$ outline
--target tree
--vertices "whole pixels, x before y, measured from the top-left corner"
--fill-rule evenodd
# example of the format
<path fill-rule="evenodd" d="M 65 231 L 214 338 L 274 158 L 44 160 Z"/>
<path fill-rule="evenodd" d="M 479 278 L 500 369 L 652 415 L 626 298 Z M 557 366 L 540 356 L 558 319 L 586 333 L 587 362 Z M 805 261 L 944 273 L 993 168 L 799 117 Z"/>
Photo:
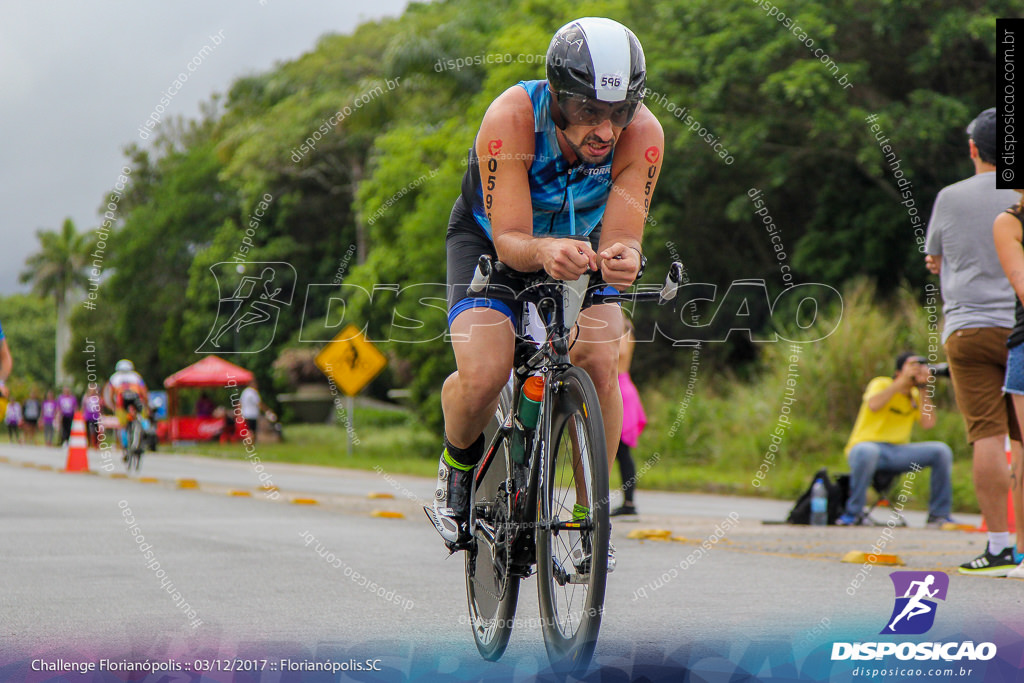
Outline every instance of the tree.
<path fill-rule="evenodd" d="M 42 297 L 53 297 L 56 306 L 57 320 L 55 336 L 55 379 L 58 385 L 65 381 L 63 361 L 68 349 L 70 337 L 70 328 L 68 324 L 68 297 L 77 288 L 84 289 L 88 284 L 89 253 L 94 250 L 95 236 L 78 232 L 72 220 L 67 217 L 59 231 L 36 230 L 41 249 L 26 259 L 26 268 L 20 275 L 21 283 L 30 283 L 35 294 Z"/>
<path fill-rule="evenodd" d="M 17 294 L 0 298 L 0 320 L 15 363 L 9 383 L 20 399 L 20 389 L 26 389 L 34 385 L 41 389 L 54 387 L 55 323 L 51 301 L 30 295 Z"/>
<path fill-rule="evenodd" d="M 574 16 L 610 16 L 629 26 L 644 43 L 648 73 L 646 106 L 661 120 L 665 133 L 664 163 L 644 241 L 652 280 L 660 279 L 670 258 L 683 260 L 689 281 L 715 284 L 719 300 L 701 302 L 696 326 L 689 312 L 637 309 L 641 335 L 657 326 L 671 337 L 720 339 L 725 330 L 711 320 L 732 280 L 765 280 L 769 297 L 760 308 L 766 331 L 773 301 L 790 284 L 820 282 L 837 288 L 858 275 L 867 275 L 882 300 L 908 280 L 915 286 L 926 281 L 914 236 L 939 188 L 968 174 L 962 127 L 994 99 L 994 17 L 1020 14 L 1008 0 L 882 0 L 793 0 L 784 7 L 742 0 L 595 0 L 581 4 L 563 0 L 443 0 L 410 5 L 402 17 L 361 25 L 350 35 L 326 35 L 304 56 L 234 83 L 223 100 L 223 113 L 207 109 L 201 122 L 170 125 L 149 148 L 127 150 L 134 170 L 121 205 L 123 222 L 99 296 L 104 316 L 85 316 L 75 333 L 97 341 L 99 360 L 114 362 L 121 347 L 151 373 L 172 371 L 191 359 L 216 317 L 221 296 L 209 268 L 223 261 L 287 262 L 299 276 L 294 303 L 281 309 L 270 344 L 250 345 L 247 363 L 263 379 L 283 346 L 299 343 L 301 327 L 338 330 L 339 314 L 387 342 L 397 380 L 409 387 L 422 415 L 438 421 L 437 389 L 454 364 L 445 333 L 444 301 L 432 301 L 431 287 L 444 290 L 445 228 L 479 121 L 494 98 L 519 80 L 544 78 L 543 56 L 553 31 Z M 755 357 L 758 345 L 735 333 L 705 357 L 729 366 Z M 655 374 L 678 360 L 677 351 L 662 340 L 637 357 L 636 372 Z M 334 293 L 307 287 L 332 282 L 374 293 L 338 307 Z M 898 182 L 912 182 L 913 207 L 905 203 Z M 901 166 L 886 160 L 890 141 Z M 751 199 L 763 196 L 763 212 Z"/>

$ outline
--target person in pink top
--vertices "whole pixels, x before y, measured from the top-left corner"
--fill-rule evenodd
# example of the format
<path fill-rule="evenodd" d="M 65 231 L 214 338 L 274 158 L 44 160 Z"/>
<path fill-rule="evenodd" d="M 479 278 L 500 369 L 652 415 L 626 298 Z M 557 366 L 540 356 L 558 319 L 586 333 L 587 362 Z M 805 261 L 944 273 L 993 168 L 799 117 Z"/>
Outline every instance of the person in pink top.
<path fill-rule="evenodd" d="M 631 454 L 631 449 L 636 447 L 639 437 L 648 422 L 637 390 L 631 379 L 629 373 L 635 342 L 634 328 L 632 322 L 624 316 L 625 331 L 620 341 L 618 372 L 618 378 L 623 404 L 623 420 L 622 431 L 616 456 L 623 484 L 624 496 L 623 504 L 611 512 L 612 516 L 637 514 L 634 499 L 636 484 L 636 466 Z"/>

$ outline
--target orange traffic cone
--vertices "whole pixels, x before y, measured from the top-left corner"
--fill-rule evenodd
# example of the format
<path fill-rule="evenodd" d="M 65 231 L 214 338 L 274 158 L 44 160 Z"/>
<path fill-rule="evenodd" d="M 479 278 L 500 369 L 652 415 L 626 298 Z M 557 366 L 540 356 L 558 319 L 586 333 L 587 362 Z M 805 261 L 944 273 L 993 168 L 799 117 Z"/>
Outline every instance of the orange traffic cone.
<path fill-rule="evenodd" d="M 86 433 L 82 414 L 79 410 L 74 416 L 69 441 L 67 460 L 65 472 L 83 472 L 88 470 L 88 459 Z"/>

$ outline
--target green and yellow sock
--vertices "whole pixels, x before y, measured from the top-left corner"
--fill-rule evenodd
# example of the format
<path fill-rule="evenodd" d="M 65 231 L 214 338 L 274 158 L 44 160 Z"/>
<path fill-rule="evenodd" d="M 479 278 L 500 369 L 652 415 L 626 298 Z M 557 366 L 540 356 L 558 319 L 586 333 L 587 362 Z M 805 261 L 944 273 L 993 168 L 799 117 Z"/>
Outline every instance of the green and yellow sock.
<path fill-rule="evenodd" d="M 484 436 L 482 433 L 472 445 L 465 449 L 459 448 L 453 445 L 445 438 L 444 445 L 445 447 L 442 456 L 443 460 L 451 467 L 463 471 L 468 471 L 473 469 L 479 462 L 483 455 L 484 445 Z"/>
<path fill-rule="evenodd" d="M 473 469 L 476 465 L 463 465 L 452 458 L 448 451 L 447 446 L 442 454 L 443 460 L 451 467 L 463 471 L 468 471 Z"/>

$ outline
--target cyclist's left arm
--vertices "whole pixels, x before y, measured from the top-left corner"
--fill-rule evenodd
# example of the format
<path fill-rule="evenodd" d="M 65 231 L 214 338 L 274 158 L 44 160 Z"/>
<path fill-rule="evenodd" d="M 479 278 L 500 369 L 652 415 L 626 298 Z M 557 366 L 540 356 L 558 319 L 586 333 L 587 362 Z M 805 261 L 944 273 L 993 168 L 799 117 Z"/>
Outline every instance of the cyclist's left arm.
<path fill-rule="evenodd" d="M 618 142 L 613 163 L 613 183 L 604 214 L 599 250 L 601 272 L 604 281 L 623 289 L 632 284 L 639 270 L 643 231 L 650 204 L 650 200 L 661 170 L 664 148 L 664 136 L 662 128 L 656 117 L 645 107 L 641 106 L 630 126 L 623 131 Z"/>
<path fill-rule="evenodd" d="M 102 401 L 111 412 L 115 412 L 118 408 L 118 393 L 113 383 L 108 380 L 101 393 Z"/>

